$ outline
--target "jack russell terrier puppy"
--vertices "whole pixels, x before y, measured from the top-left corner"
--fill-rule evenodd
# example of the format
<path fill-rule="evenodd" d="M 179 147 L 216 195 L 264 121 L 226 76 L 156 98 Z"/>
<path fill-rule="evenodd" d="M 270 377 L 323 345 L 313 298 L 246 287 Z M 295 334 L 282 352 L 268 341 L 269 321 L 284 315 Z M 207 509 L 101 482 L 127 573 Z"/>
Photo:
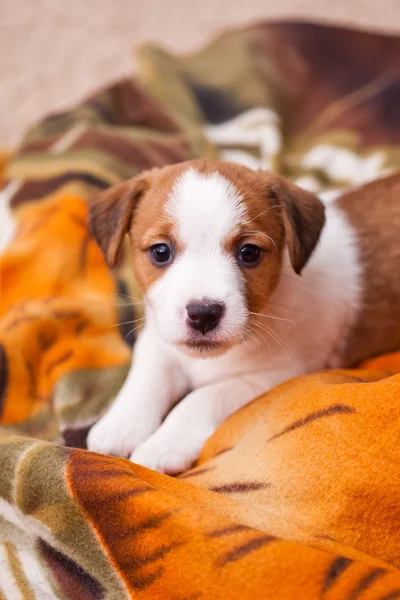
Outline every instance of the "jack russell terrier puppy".
<path fill-rule="evenodd" d="M 144 466 L 172 475 L 187 469 L 196 460 L 205 441 L 225 419 L 261 393 L 290 378 L 328 367 L 351 366 L 365 358 L 400 348 L 400 175 L 369 184 L 325 205 L 317 197 L 273 173 L 250 170 L 237 164 L 201 159 L 149 171 L 106 192 L 90 208 L 90 228 L 111 267 L 117 263 L 126 233 L 131 239 L 133 269 L 144 296 L 146 322 L 136 344 L 133 368 L 111 408 L 89 432 L 88 450 L 127 457 Z"/>

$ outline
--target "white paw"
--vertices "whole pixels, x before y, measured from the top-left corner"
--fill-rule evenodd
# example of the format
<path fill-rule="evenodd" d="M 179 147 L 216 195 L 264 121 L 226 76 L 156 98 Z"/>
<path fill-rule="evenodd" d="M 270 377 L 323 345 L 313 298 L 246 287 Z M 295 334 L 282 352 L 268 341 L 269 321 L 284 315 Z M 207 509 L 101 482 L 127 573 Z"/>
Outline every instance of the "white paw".
<path fill-rule="evenodd" d="M 157 431 L 138 447 L 131 455 L 130 460 L 135 463 L 139 464 L 153 470 L 170 475 L 176 475 L 189 469 L 198 457 L 205 442 L 209 435 L 209 431 L 203 435 L 198 431 L 194 436 L 178 434 L 170 434 L 168 437 L 159 431 Z"/>
<path fill-rule="evenodd" d="M 113 414 L 111 411 L 98 421 L 90 430 L 87 440 L 87 448 L 91 451 L 123 457 L 129 457 L 135 449 L 145 440 L 146 440 L 157 427 L 158 423 L 148 423 L 144 420 L 140 420 L 139 414 L 134 417 L 130 414 Z"/>

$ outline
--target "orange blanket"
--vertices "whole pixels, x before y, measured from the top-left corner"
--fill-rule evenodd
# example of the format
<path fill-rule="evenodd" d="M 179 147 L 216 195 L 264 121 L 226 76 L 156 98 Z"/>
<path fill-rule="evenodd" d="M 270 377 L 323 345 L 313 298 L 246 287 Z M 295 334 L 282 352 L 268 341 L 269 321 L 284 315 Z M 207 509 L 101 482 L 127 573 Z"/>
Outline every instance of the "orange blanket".
<path fill-rule="evenodd" d="M 137 80 L 121 82 L 97 94 L 72 111 L 49 117 L 29 133 L 5 171 L 8 182 L 1 200 L 10 202 L 18 229 L 0 261 L 0 599 L 105 599 L 191 600 L 200 599 L 393 600 L 400 597 L 400 468 L 400 402 L 400 354 L 376 358 L 357 370 L 324 372 L 290 381 L 265 394 L 225 422 L 205 446 L 197 467 L 175 479 L 145 469 L 127 461 L 85 451 L 85 434 L 117 392 L 129 367 L 134 333 L 130 324 L 140 313 L 137 288 L 127 264 L 111 274 L 86 227 L 87 206 L 99 189 L 133 175 L 143 168 L 201 156 L 218 156 L 276 169 L 300 183 L 308 178 L 319 192 L 354 185 L 398 168 L 400 132 L 396 119 L 400 96 L 398 57 L 399 39 L 304 24 L 263 25 L 222 36 L 208 49 L 192 57 L 177 60 L 150 46 L 141 51 Z"/>

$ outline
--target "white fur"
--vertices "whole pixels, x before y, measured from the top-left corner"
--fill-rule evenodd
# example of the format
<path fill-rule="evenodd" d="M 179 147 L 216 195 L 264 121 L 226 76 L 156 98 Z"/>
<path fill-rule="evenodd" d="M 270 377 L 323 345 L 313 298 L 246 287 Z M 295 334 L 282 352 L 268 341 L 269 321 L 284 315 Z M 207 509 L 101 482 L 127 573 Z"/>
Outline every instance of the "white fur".
<path fill-rule="evenodd" d="M 246 208 L 239 193 L 230 182 L 217 173 L 202 176 L 193 169 L 188 169 L 175 185 L 164 210 L 176 225 L 175 235 L 180 240 L 183 250 L 166 272 L 149 290 L 147 298 L 162 337 L 167 341 L 174 344 L 184 344 L 188 337 L 192 332 L 187 324 L 186 307 L 190 301 L 200 301 L 207 299 L 226 304 L 226 310 L 219 336 L 229 344 L 239 341 L 243 335 L 242 330 L 247 318 L 243 289 L 243 281 L 235 258 L 224 250 L 224 241 L 246 215 Z"/>
<path fill-rule="evenodd" d="M 259 394 L 292 377 L 337 364 L 346 335 L 360 304 L 360 273 L 354 231 L 334 202 L 326 205 L 327 221 L 316 249 L 300 277 L 295 274 L 285 253 L 281 280 L 254 328 L 254 335 L 244 342 L 232 346 L 225 354 L 213 359 L 193 357 L 181 352 L 177 346 L 188 333 L 183 310 L 189 300 L 206 297 L 227 302 L 227 309 L 220 326 L 220 336 L 230 339 L 240 336 L 247 318 L 241 274 L 233 259 L 222 250 L 223 240 L 245 214 L 240 195 L 232 184 L 219 175 L 203 176 L 191 170 L 186 172 L 173 191 L 165 208 L 177 223 L 177 234 L 184 247 L 183 253 L 148 292 L 145 327 L 136 346 L 134 364 L 120 393 L 111 409 L 90 432 L 87 445 L 91 450 L 131 457 L 134 462 L 168 473 L 175 473 L 188 468 L 197 457 L 205 441 L 224 420 Z"/>

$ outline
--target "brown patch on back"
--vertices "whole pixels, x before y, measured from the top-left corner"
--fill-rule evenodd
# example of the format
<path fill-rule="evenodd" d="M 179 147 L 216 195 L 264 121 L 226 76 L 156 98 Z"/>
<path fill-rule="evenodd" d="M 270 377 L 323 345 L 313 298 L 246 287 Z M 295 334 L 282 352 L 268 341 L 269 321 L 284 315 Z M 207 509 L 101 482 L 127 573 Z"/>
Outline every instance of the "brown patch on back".
<path fill-rule="evenodd" d="M 363 276 L 364 287 L 361 301 L 362 305 L 356 321 L 349 334 L 343 357 L 345 366 L 352 366 L 368 358 L 398 350 L 400 346 L 400 248 L 399 244 L 400 224 L 400 175 L 397 174 L 365 185 L 344 195 L 337 203 L 344 210 L 350 223 L 358 233 L 358 245 L 361 263 L 364 271 Z"/>

